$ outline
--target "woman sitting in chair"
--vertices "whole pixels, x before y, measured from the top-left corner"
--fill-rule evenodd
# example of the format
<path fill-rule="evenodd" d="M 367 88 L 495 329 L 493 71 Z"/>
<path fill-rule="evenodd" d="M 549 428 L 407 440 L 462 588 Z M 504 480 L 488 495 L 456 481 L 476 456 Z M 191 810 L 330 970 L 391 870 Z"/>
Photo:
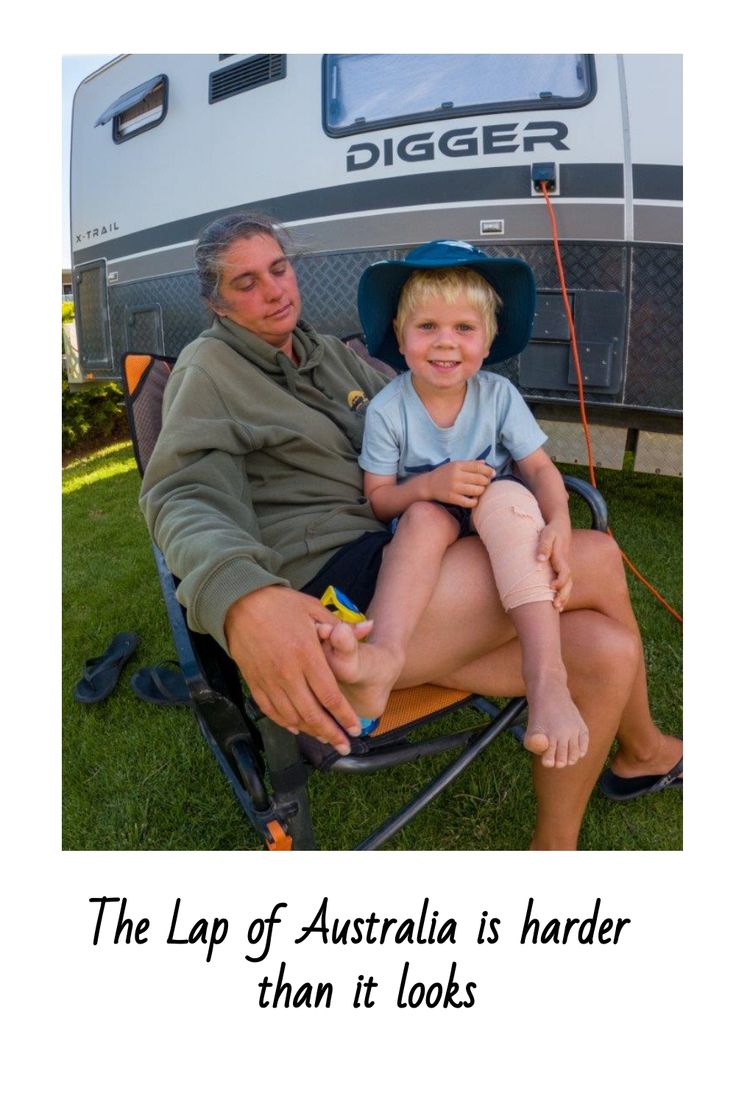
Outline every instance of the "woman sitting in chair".
<path fill-rule="evenodd" d="M 178 593 L 193 630 L 211 634 L 232 655 L 262 712 L 292 732 L 304 732 L 348 755 L 347 736 L 361 733 L 349 685 L 337 684 L 316 628 L 334 620 L 318 598 L 331 582 L 366 609 L 392 532 L 370 510 L 359 465 L 365 408 L 387 379 L 334 337 L 319 335 L 300 318 L 301 300 L 282 232 L 267 217 L 247 211 L 217 220 L 201 233 L 195 255 L 202 295 L 216 316 L 211 327 L 182 351 L 166 389 L 162 430 L 144 478 L 141 501 L 152 536 L 181 582 Z M 531 844 L 533 849 L 575 849 L 585 807 L 615 736 L 619 747 L 601 786 L 612 798 L 629 799 L 679 781 L 682 770 L 680 741 L 657 730 L 649 710 L 643 652 L 617 545 L 606 534 L 576 529 L 553 552 L 552 565 L 558 585 L 573 577 L 574 587 L 560 621 L 561 646 L 570 693 L 589 731 L 588 753 L 573 765 L 553 770 L 532 759 L 538 816 Z M 429 683 L 489 696 L 524 695 L 520 647 L 510 617 L 504 613 L 481 540 L 469 535 L 448 546 L 433 595 L 409 643 L 397 688 Z"/>

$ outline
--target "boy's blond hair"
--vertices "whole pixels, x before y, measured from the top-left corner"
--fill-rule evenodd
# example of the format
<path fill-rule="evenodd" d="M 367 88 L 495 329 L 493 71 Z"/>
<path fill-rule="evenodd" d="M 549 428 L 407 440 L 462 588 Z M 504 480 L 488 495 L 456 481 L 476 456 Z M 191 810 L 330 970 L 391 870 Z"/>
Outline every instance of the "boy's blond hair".
<path fill-rule="evenodd" d="M 471 268 L 462 265 L 450 268 L 418 269 L 413 272 L 402 288 L 395 321 L 395 330 L 400 340 L 408 317 L 428 298 L 435 295 L 450 303 L 454 302 L 462 295 L 466 296 L 472 308 L 478 312 L 483 320 L 489 345 L 493 342 L 498 330 L 497 316 L 502 304 L 499 295 L 483 276 Z"/>

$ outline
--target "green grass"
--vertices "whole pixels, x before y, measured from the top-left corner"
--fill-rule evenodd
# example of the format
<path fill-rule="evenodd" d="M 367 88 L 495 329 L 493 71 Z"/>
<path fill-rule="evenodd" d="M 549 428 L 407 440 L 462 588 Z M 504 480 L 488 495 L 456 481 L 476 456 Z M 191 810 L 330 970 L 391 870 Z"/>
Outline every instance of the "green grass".
<path fill-rule="evenodd" d="M 148 706 L 131 692 L 128 678 L 138 666 L 156 664 L 174 655 L 147 532 L 137 505 L 139 482 L 130 444 L 118 443 L 69 465 L 63 473 L 64 562 L 63 719 L 63 848 L 86 850 L 173 849 L 178 850 L 257 849 L 261 846 L 233 798 L 189 711 Z M 535 815 L 528 758 L 506 734 L 388 845 L 387 849 L 526 849 Z M 676 608 L 681 609 L 681 482 L 677 479 L 601 470 L 597 481 L 609 504 L 611 525 L 625 552 Z M 400 806 L 454 756 L 450 755 L 360 778 L 329 774 L 314 776 L 310 788 L 315 827 L 323 848 L 348 849 Z M 682 846 L 682 794 L 667 792 L 647 800 L 619 806 L 594 793 L 585 818 L 580 847 L 593 850 L 675 850 Z M 644 637 L 653 714 L 663 729 L 681 734 L 682 629 L 637 581 L 631 581 L 631 594 Z M 134 630 L 142 641 L 112 697 L 94 707 L 76 704 L 72 692 L 86 658 L 103 651 L 111 637 L 122 630 Z"/>

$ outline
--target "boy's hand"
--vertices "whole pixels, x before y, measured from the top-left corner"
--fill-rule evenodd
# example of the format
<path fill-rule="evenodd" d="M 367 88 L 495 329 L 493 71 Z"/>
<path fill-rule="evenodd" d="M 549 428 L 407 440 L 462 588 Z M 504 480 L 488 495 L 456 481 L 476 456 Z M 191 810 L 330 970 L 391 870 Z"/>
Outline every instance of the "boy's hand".
<path fill-rule="evenodd" d="M 556 575 L 550 586 L 557 591 L 553 604 L 560 614 L 568 603 L 572 587 L 572 578 L 569 565 L 571 538 L 571 528 L 568 518 L 548 522 L 540 534 L 538 550 L 538 560 L 548 560 Z"/>
<path fill-rule="evenodd" d="M 495 474 L 495 470 L 483 461 L 456 461 L 441 465 L 428 474 L 428 485 L 431 498 L 444 503 L 470 508 L 476 506 L 480 496 L 486 488 Z"/>

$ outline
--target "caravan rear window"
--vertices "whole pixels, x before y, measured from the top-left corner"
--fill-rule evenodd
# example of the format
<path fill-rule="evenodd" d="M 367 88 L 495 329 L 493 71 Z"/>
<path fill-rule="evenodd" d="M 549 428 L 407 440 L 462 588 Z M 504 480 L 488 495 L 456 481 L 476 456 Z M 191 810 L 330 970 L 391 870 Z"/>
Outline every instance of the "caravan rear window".
<path fill-rule="evenodd" d="M 94 125 L 103 126 L 112 120 L 112 135 L 115 142 L 120 143 L 160 124 L 166 115 L 168 106 L 168 79 L 165 74 L 159 75 L 123 93 L 99 116 Z"/>
<path fill-rule="evenodd" d="M 158 125 L 163 119 L 166 113 L 167 105 L 167 78 L 162 76 L 148 94 L 143 97 L 139 102 L 115 115 L 113 122 L 113 137 L 115 142 L 121 142 L 143 131 Z"/>
<path fill-rule="evenodd" d="M 578 107 L 589 101 L 595 92 L 592 60 L 589 55 L 561 55 L 553 54 L 513 55 L 344 54 L 325 55 L 323 65 L 323 115 L 325 129 L 329 135 L 340 136 L 422 120 L 502 111 L 542 109 L 552 106 Z"/>

